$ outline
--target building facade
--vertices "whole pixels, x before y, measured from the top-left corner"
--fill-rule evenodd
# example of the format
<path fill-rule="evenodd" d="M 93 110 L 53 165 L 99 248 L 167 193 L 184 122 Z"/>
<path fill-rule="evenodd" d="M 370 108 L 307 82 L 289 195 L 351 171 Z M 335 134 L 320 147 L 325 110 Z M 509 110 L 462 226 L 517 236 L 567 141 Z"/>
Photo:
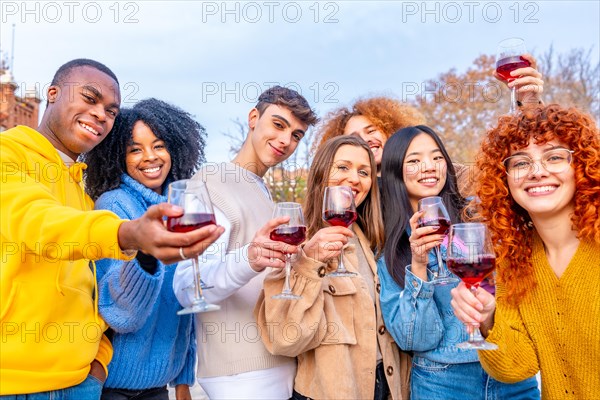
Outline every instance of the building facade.
<path fill-rule="evenodd" d="M 0 132 L 9 129 L 18 125 L 25 125 L 35 129 L 38 127 L 39 105 L 41 101 L 35 89 L 26 90 L 23 97 L 18 96 L 16 92 L 19 86 L 15 81 L 9 69 L 5 68 L 4 66 L 0 66 Z"/>

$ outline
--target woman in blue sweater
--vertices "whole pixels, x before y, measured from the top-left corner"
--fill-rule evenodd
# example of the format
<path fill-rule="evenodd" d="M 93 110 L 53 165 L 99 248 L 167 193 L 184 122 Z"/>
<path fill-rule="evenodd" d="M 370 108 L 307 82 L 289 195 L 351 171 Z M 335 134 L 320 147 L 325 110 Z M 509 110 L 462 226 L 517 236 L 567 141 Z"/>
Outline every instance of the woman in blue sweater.
<path fill-rule="evenodd" d="M 379 260 L 377 269 L 381 286 L 380 299 L 385 324 L 401 350 L 414 352 L 411 376 L 411 398 L 415 400 L 458 399 L 540 399 L 535 377 L 515 384 L 504 384 L 489 377 L 480 365 L 476 350 L 460 350 L 455 345 L 466 340 L 467 334 L 463 324 L 455 317 L 450 303 L 451 299 L 450 290 L 458 284 L 434 285 L 431 280 L 440 269 L 432 248 L 441 244 L 442 255 L 445 260 L 446 243 L 443 235 L 434 233 L 439 227 L 417 227 L 417 220 L 421 214 L 418 210 L 418 201 L 424 197 L 437 196 L 441 197 L 448 211 L 452 223 L 461 222 L 461 211 L 466 203 L 458 191 L 453 165 L 439 136 L 429 127 L 421 125 L 400 130 L 387 141 L 382 158 L 383 213 L 386 238 L 384 249 L 385 258 Z"/>
<path fill-rule="evenodd" d="M 193 315 L 179 316 L 175 313 L 181 308 L 171 288 L 176 265 L 164 265 L 151 256 L 140 252 L 130 263 L 107 258 L 97 262 L 99 289 L 99 310 L 103 318 L 111 327 L 114 353 L 102 394 L 102 400 L 127 399 L 168 399 L 167 384 L 175 385 L 178 400 L 191 399 L 189 386 L 193 385 L 196 352 L 193 328 Z M 96 208 L 111 210 L 124 219 L 138 218 L 152 205 L 167 201 L 164 194 L 169 182 L 190 177 L 204 160 L 205 130 L 189 114 L 174 106 L 155 99 L 148 99 L 138 103 L 131 109 L 122 110 L 111 133 L 104 141 L 85 156 L 84 160 L 88 165 L 85 178 L 86 190 L 95 201 Z"/>

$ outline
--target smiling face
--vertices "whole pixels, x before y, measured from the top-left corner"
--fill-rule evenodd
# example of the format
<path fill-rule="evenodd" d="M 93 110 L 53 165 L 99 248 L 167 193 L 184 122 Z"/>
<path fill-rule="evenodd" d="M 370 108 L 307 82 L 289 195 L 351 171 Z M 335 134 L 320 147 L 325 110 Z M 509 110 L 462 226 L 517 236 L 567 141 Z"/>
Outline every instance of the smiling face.
<path fill-rule="evenodd" d="M 236 160 L 245 168 L 251 170 L 259 176 L 264 176 L 268 168 L 284 161 L 291 156 L 304 136 L 308 125 L 296 118 L 288 108 L 271 104 L 260 115 L 256 108 L 250 111 L 248 123 L 250 129 L 249 138 L 244 145 Z"/>
<path fill-rule="evenodd" d="M 355 203 L 357 207 L 365 200 L 370 190 L 372 182 L 372 173 L 369 155 L 366 149 L 352 145 L 341 145 L 335 155 L 332 166 L 330 170 L 327 186 L 349 186 L 353 191 Z"/>
<path fill-rule="evenodd" d="M 539 216 L 563 214 L 568 215 L 572 213 L 574 206 L 573 201 L 576 189 L 575 174 L 572 164 L 561 173 L 550 173 L 541 165 L 539 160 L 549 150 L 567 147 L 555 139 L 543 144 L 539 145 L 530 141 L 528 147 L 511 152 L 511 155 L 525 155 L 536 161 L 530 174 L 508 174 L 507 181 L 510 192 L 515 202 L 528 212 L 532 220 Z"/>
<path fill-rule="evenodd" d="M 61 84 L 48 88 L 48 106 L 39 128 L 40 132 L 59 150 L 75 159 L 82 153 L 87 152 L 100 143 L 112 129 L 115 118 L 119 111 L 120 93 L 117 82 L 108 75 L 90 66 L 74 67 Z"/>
<path fill-rule="evenodd" d="M 163 185 L 171 169 L 171 158 L 164 141 L 156 137 L 150 128 L 143 121 L 137 121 L 134 126 L 132 132 L 132 140 L 126 149 L 126 168 L 128 175 L 155 192 L 161 194 Z"/>
<path fill-rule="evenodd" d="M 418 202 L 421 198 L 432 196 L 437 196 L 442 190 L 446 182 L 447 163 L 439 147 L 433 138 L 426 133 L 422 133 L 414 137 L 407 150 L 403 165 L 403 177 L 413 210 L 416 211 Z"/>
<path fill-rule="evenodd" d="M 374 156 L 376 164 L 379 167 L 381 163 L 381 159 L 383 154 L 383 149 L 387 140 L 384 134 L 367 118 L 361 115 L 356 115 L 349 119 L 344 128 L 344 135 L 357 135 L 363 139 L 369 146 Z"/>

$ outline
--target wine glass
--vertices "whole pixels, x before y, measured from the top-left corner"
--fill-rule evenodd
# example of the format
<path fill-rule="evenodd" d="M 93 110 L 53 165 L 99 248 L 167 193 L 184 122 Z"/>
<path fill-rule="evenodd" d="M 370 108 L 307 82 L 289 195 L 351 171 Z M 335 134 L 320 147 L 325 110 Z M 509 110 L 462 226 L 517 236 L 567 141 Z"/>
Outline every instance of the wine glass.
<path fill-rule="evenodd" d="M 450 217 L 441 197 L 435 196 L 422 198 L 418 202 L 418 211 L 425 211 L 419 218 L 417 223 L 419 228 L 429 226 L 438 226 L 439 228 L 431 234 L 447 234 L 450 224 Z M 437 259 L 438 269 L 433 272 L 434 279 L 430 282 L 435 285 L 444 285 L 460 281 L 449 273 L 443 261 L 439 245 L 434 248 Z"/>
<path fill-rule="evenodd" d="M 459 224 L 455 224 L 450 227 L 447 265 L 450 270 L 459 277 L 471 291 L 475 295 L 482 280 L 493 272 L 495 267 L 495 255 L 491 239 L 490 234 L 485 224 L 481 223 L 463 223 Z M 468 341 L 458 344 L 457 347 L 461 349 L 495 350 L 498 346 L 484 340 L 477 326 L 473 326 Z"/>
<path fill-rule="evenodd" d="M 323 220 L 331 225 L 348 227 L 357 219 L 357 215 L 353 193 L 350 187 L 346 186 L 330 186 L 325 188 L 323 204 Z M 327 275 L 337 277 L 347 277 L 356 276 L 357 274 L 346 269 L 343 263 L 343 248 L 341 248 L 339 263 L 337 270 Z"/>
<path fill-rule="evenodd" d="M 184 214 L 179 217 L 168 217 L 167 222 L 167 229 L 174 232 L 187 232 L 198 229 L 207 225 L 216 224 L 214 213 L 207 188 L 204 182 L 197 180 L 191 180 L 187 179 L 173 182 L 169 184 L 168 197 L 168 202 L 184 209 Z M 193 271 L 195 286 L 194 298 L 191 307 L 187 307 L 177 312 L 178 315 L 205 312 L 219 310 L 220 306 L 212 304 L 206 302 L 202 293 L 202 287 L 198 262 L 198 256 L 192 257 Z"/>
<path fill-rule="evenodd" d="M 499 76 L 508 82 L 511 82 L 517 78 L 510 75 L 513 70 L 530 66 L 530 62 L 521 56 L 526 53 L 525 41 L 523 39 L 514 37 L 503 40 L 498 44 L 496 63 L 496 71 Z M 514 86 L 511 90 L 510 114 L 516 113 L 516 89 Z"/>
<path fill-rule="evenodd" d="M 296 246 L 302 243 L 306 237 L 306 228 L 301 204 L 292 202 L 283 202 L 277 203 L 273 213 L 273 218 L 287 216 L 291 217 L 288 223 L 280 225 L 270 233 L 270 240 L 279 241 Z M 290 287 L 289 280 L 291 269 L 291 254 L 286 252 L 285 278 L 283 290 L 280 294 L 272 296 L 273 299 L 295 300 L 303 298 L 302 296 L 293 294 Z"/>

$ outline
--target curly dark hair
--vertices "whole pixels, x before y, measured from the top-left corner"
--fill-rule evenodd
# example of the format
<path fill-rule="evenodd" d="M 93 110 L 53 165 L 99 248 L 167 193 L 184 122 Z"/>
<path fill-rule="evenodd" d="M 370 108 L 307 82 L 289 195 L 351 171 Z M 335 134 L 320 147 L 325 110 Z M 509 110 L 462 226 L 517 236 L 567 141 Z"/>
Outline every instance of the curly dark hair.
<path fill-rule="evenodd" d="M 206 161 L 204 151 L 206 143 L 206 132 L 202 125 L 195 121 L 190 114 L 175 106 L 156 99 L 150 98 L 139 102 L 132 109 L 123 109 L 117 117 L 113 128 L 108 136 L 96 147 L 82 156 L 82 161 L 88 165 L 84 175 L 86 191 L 94 201 L 103 193 L 117 188 L 121 183 L 121 175 L 126 173 L 126 148 L 131 143 L 133 128 L 136 122 L 143 121 L 159 139 L 163 140 L 171 157 L 172 166 L 163 186 L 173 181 L 190 178 L 200 165 Z"/>
<path fill-rule="evenodd" d="M 578 238 L 600 243 L 600 220 L 598 216 L 600 209 L 600 137 L 597 125 L 592 117 L 574 108 L 565 108 L 555 104 L 546 106 L 525 110 L 522 114 L 504 116 L 499 119 L 497 126 L 488 131 L 481 146 L 481 152 L 476 162 L 479 172 L 477 193 L 480 199 L 479 206 L 492 234 L 499 263 L 497 269 L 499 279 L 506 285 L 508 303 L 514 305 L 526 298 L 536 283 L 533 269 L 532 258 L 533 227 L 528 213 L 514 201 L 510 192 L 502 161 L 513 151 L 526 147 L 531 140 L 538 144 L 543 144 L 556 138 L 574 152 L 572 166 L 575 175 L 576 193 L 574 197 L 574 212 L 571 218 L 573 228 L 577 233 Z"/>

